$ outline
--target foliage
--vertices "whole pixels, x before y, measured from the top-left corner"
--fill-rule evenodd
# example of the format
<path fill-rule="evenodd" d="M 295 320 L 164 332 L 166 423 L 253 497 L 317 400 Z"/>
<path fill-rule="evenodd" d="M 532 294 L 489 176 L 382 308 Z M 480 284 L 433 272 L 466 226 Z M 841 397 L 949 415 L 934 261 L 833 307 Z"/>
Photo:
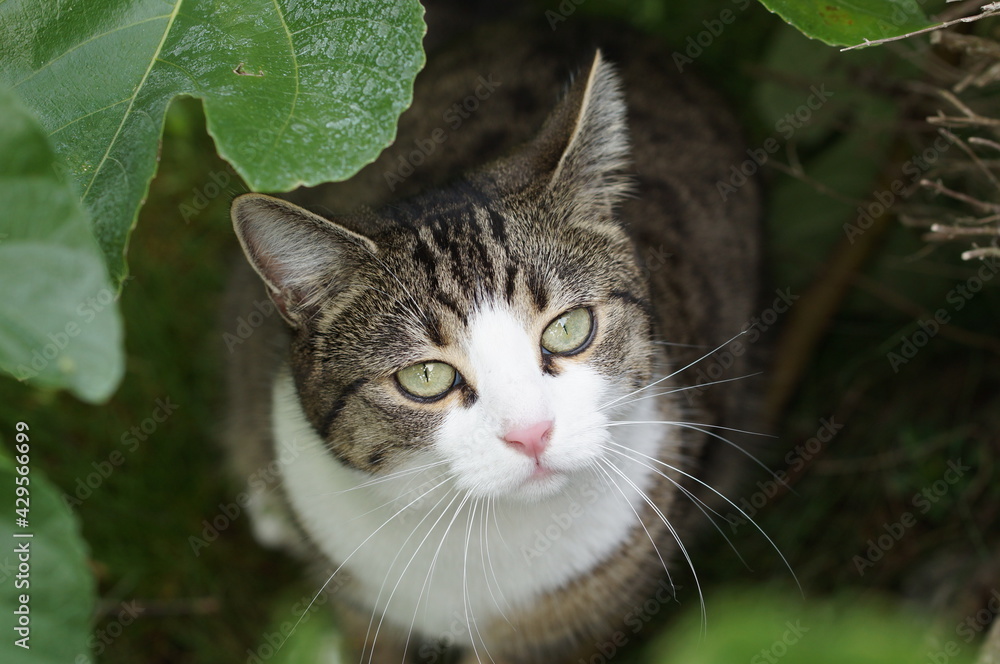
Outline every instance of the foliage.
<path fill-rule="evenodd" d="M 410 103 L 413 79 L 423 63 L 421 9 L 416 0 L 398 3 L 352 0 L 333 5 L 322 0 L 291 2 L 227 0 L 143 0 L 126 4 L 116 0 L 14 0 L 0 4 L 0 82 L 12 87 L 54 143 L 60 166 L 75 184 L 114 281 L 119 285 L 127 273 L 124 259 L 128 238 L 153 176 L 166 107 L 178 94 L 203 98 L 208 127 L 220 153 L 254 189 L 276 191 L 349 177 L 394 139 L 396 118 Z M 13 297 L 19 316 L 0 316 L 0 334 L 18 335 L 17 346 L 0 348 L 0 367 L 24 364 L 32 349 L 48 343 L 43 332 L 54 332 L 73 321 L 95 281 L 92 268 L 68 263 L 56 271 L 50 264 L 64 261 L 55 250 L 38 258 L 24 250 L 10 267 L 21 269 Z M 118 382 L 123 349 L 118 338 L 109 338 L 103 351 L 115 353 L 105 372 L 78 364 L 81 352 L 64 352 L 56 364 L 67 370 L 41 373 L 39 384 L 77 387 L 77 393 L 92 400 L 106 399 Z M 6 217 L 1 231 L 12 235 L 38 216 L 23 204 Z M 9 212 L 18 200 L 10 189 L 2 200 Z M 104 318 L 117 317 L 114 304 Z M 79 378 L 89 368 L 96 376 Z"/>
<path fill-rule="evenodd" d="M 893 664 L 923 661 L 934 648 L 927 623 L 916 617 L 891 609 L 877 601 L 842 598 L 808 603 L 776 593 L 748 593 L 744 591 L 711 598 L 712 613 L 706 639 L 699 623 L 700 615 L 689 615 L 650 648 L 649 663 L 724 664 L 736 662 L 799 664 Z M 971 649 L 965 648 L 950 654 L 940 653 L 952 664 L 968 664 L 973 660 Z M 657 657 L 656 653 L 670 653 L 669 657 Z"/>
<path fill-rule="evenodd" d="M 853 2 L 831 2 L 827 0 L 760 0 L 761 4 L 806 35 L 832 45 L 854 45 L 875 40 L 899 36 L 931 26 L 917 0 L 857 0 Z"/>
<path fill-rule="evenodd" d="M 89 662 L 88 652 L 89 622 L 95 599 L 95 585 L 87 563 L 87 549 L 80 535 L 78 521 L 40 470 L 27 463 L 28 473 L 17 473 L 10 457 L 0 447 L 0 486 L 12 489 L 5 495 L 13 504 L 15 478 L 28 478 L 28 483 L 20 482 L 16 485 L 25 488 L 27 525 L 16 526 L 13 505 L 6 506 L 0 518 L 0 538 L 7 544 L 0 558 L 4 572 L 0 603 L 5 638 L 0 641 L 0 660 L 7 662 L 30 661 L 25 658 L 29 653 L 32 664 L 60 664 Z M 32 442 L 18 442 L 18 467 L 23 467 L 22 450 L 28 449 L 28 458 L 32 456 Z M 26 617 L 30 632 L 20 633 L 14 629 L 23 623 L 21 617 Z M 29 440 L 31 432 L 26 431 L 17 440 Z M 26 636 L 25 649 L 15 643 Z"/>
<path fill-rule="evenodd" d="M 77 194 L 65 177 L 42 128 L 7 88 L 0 88 L 0 174 L 0 199 L 3 203 L 3 221 L 0 227 L 0 278 L 6 287 L 4 299 L 0 300 L 0 368 L 17 377 L 40 386 L 66 386 L 84 400 L 97 401 L 106 398 L 119 383 L 123 372 L 122 327 L 104 261 L 90 231 L 87 214 L 81 209 Z"/>

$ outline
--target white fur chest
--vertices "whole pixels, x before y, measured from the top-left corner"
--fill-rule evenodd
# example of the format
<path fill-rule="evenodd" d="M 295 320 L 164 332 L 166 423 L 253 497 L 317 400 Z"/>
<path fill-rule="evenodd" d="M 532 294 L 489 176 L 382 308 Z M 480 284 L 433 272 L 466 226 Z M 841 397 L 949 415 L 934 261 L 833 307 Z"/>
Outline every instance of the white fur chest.
<path fill-rule="evenodd" d="M 467 643 L 474 639 L 476 626 L 530 603 L 540 594 L 558 587 L 602 561 L 627 536 L 644 504 L 641 494 L 651 486 L 654 474 L 645 465 L 628 462 L 614 463 L 629 480 L 609 470 L 615 486 L 599 473 L 581 473 L 559 493 L 534 502 L 494 498 L 469 498 L 446 477 L 442 466 L 414 469 L 382 483 L 336 462 L 306 421 L 287 372 L 276 381 L 274 393 L 274 429 L 277 449 L 299 449 L 282 466 L 285 490 L 303 526 L 320 549 L 364 586 L 372 604 L 404 631 L 408 626 L 428 637 Z M 641 454 L 655 456 L 663 429 L 644 424 L 615 428 L 615 441 Z M 645 399 L 628 413 L 629 419 L 652 420 L 653 400 Z"/>

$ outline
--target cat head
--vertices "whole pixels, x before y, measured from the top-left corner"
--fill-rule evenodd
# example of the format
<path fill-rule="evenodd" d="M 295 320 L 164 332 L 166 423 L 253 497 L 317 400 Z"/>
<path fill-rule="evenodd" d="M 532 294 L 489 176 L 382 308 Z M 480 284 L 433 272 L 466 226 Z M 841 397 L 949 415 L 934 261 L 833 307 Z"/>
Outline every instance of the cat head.
<path fill-rule="evenodd" d="M 617 75 L 598 53 L 588 73 L 573 82 L 534 140 L 503 159 L 471 173 L 451 185 L 387 207 L 374 215 L 330 221 L 282 200 L 254 194 L 242 195 L 233 203 L 232 218 L 243 249 L 293 332 L 290 365 L 302 407 L 309 422 L 341 462 L 366 473 L 387 473 L 409 465 L 439 463 L 452 473 L 454 484 L 478 495 L 543 496 L 593 465 L 608 437 L 605 404 L 645 383 L 651 374 L 649 294 L 630 239 L 614 212 L 628 189 L 626 111 Z"/>

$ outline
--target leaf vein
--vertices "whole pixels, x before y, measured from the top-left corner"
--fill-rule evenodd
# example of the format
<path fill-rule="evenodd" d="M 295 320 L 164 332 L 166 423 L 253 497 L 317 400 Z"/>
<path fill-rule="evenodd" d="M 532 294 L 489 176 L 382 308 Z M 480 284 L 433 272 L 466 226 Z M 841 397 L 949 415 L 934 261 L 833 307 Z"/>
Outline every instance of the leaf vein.
<path fill-rule="evenodd" d="M 94 183 L 108 159 L 111 152 L 116 144 L 129 117 L 132 109 L 139 94 L 142 90 L 152 71 L 166 42 L 178 13 L 183 0 L 176 0 L 176 3 L 165 28 L 163 34 L 149 65 L 144 73 L 131 98 L 128 107 L 123 114 L 122 119 L 114 135 L 109 142 L 108 147 L 94 171 L 93 176 L 84 191 L 81 200 L 85 202 Z"/>
<path fill-rule="evenodd" d="M 138 21 L 127 25 L 119 26 L 111 30 L 93 36 L 75 45 L 56 57 L 50 60 L 24 78 L 13 85 L 14 89 L 28 81 L 54 63 L 73 52 L 92 42 L 104 37 L 123 30 L 141 25 L 145 23 L 170 17 L 170 15 L 160 15 Z"/>
<path fill-rule="evenodd" d="M 51 137 L 66 129 L 68 127 L 76 123 L 86 119 L 101 112 L 109 109 L 129 101 L 130 97 L 126 97 L 118 101 L 75 118 L 69 122 L 55 129 L 47 135 Z"/>
<path fill-rule="evenodd" d="M 295 114 L 296 107 L 299 94 L 300 80 L 298 58 L 290 30 L 280 6 L 279 7 L 278 0 L 272 0 L 273 5 L 284 30 L 287 38 L 292 59 L 294 70 L 295 90 L 288 114 L 281 128 L 276 135 L 270 149 L 273 150 L 277 145 Z"/>

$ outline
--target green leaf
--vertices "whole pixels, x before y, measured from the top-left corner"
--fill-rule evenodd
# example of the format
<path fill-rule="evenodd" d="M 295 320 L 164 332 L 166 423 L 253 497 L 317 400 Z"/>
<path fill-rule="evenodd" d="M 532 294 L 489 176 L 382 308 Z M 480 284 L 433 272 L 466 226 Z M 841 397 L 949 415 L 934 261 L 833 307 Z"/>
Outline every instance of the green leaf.
<path fill-rule="evenodd" d="M 778 15 L 810 38 L 818 39 L 830 45 L 851 46 L 874 40 L 900 36 L 932 25 L 923 12 L 917 0 L 853 0 L 847 1 L 813 0 L 759 0 L 765 7 Z"/>
<path fill-rule="evenodd" d="M 700 612 L 693 612 L 651 647 L 651 652 L 664 654 L 648 658 L 653 663 L 682 662 L 689 664 L 728 664 L 732 662 L 779 662 L 786 664 L 896 664 L 904 662 L 924 662 L 944 648 L 951 648 L 951 653 L 943 658 L 951 664 L 968 664 L 974 657 L 974 648 L 946 633 L 944 643 L 928 640 L 928 624 L 914 616 L 872 600 L 862 601 L 856 598 L 806 603 L 799 599 L 761 593 L 709 598 L 706 602 L 709 614 L 707 638 L 702 638 Z"/>
<path fill-rule="evenodd" d="M 28 475 L 29 505 L 27 529 L 15 524 L 14 500 L 15 480 L 18 476 L 7 457 L 0 461 L 0 489 L 7 502 L 0 518 L 0 541 L 6 542 L 0 555 L 0 569 L 4 570 L 3 582 L 0 586 L 0 613 L 3 617 L 3 638 L 0 642 L 0 661 L 39 664 L 64 664 L 89 660 L 87 642 L 90 631 L 90 619 L 95 600 L 95 584 L 87 564 L 87 552 L 75 518 L 60 498 L 58 492 L 43 476 L 37 468 L 31 467 Z M 30 631 L 27 651 L 15 643 L 25 635 L 15 631 L 20 619 L 19 611 L 26 597 Z M 16 548 L 27 545 L 28 554 L 19 553 Z M 17 587 L 15 582 L 28 583 L 27 587 Z M 33 537 L 15 537 L 29 532 Z"/>
<path fill-rule="evenodd" d="M 322 595 L 317 598 L 312 594 L 296 598 L 290 593 L 279 602 L 267 632 L 261 636 L 260 642 L 253 653 L 258 659 L 274 664 L 298 664 L 302 662 L 325 662 L 329 664 L 340 664 L 345 661 L 342 656 L 343 639 L 337 627 L 326 596 Z"/>
<path fill-rule="evenodd" d="M 65 167 L 58 161 L 42 128 L 6 87 L 0 86 L 0 204 L 0 282 L 5 284 L 4 298 L 0 299 L 0 368 L 18 378 L 43 387 L 69 387 L 78 397 L 94 403 L 108 398 L 119 382 L 124 370 L 122 326 L 113 289 L 100 250 L 93 238 L 87 216 L 78 203 L 79 196 L 63 175 Z"/>
<path fill-rule="evenodd" d="M 384 2 L 370 0 L 160 0 L 8 0 L 0 5 L 0 80 L 12 85 L 40 119 L 73 172 L 113 275 L 120 280 L 126 275 L 124 256 L 127 239 L 155 169 L 158 144 L 168 103 L 179 93 L 203 98 L 208 126 L 220 154 L 230 162 L 254 190 L 280 191 L 350 177 L 394 139 L 397 117 L 411 103 L 413 78 L 422 66 L 422 9 L 417 1 Z"/>

